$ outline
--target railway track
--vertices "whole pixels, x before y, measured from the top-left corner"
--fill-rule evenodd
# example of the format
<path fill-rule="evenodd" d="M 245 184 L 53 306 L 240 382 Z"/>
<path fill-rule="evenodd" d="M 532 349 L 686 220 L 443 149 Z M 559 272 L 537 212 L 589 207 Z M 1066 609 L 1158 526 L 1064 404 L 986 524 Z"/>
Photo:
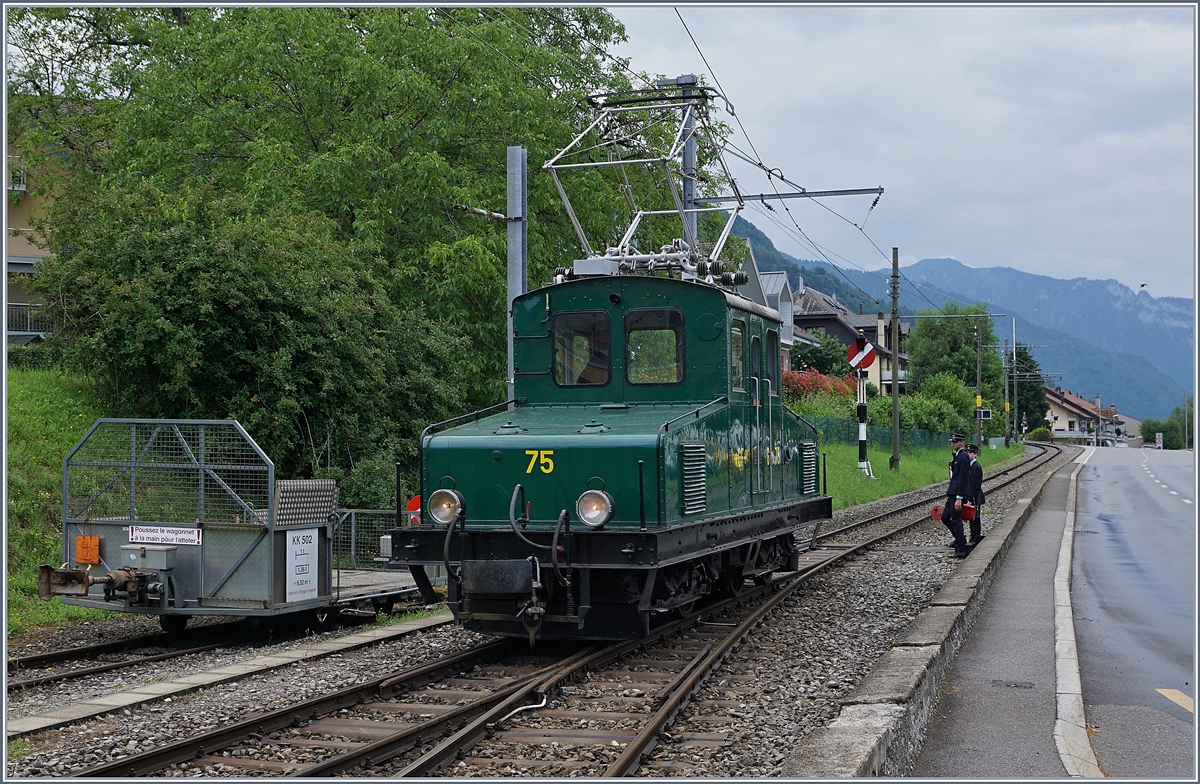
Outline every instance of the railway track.
<path fill-rule="evenodd" d="M 248 717 L 236 724 L 74 774 L 82 776 L 238 776 L 246 774 L 304 777 L 346 775 L 427 776 L 439 773 L 486 775 L 556 775 L 593 768 L 609 776 L 634 776 L 680 710 L 753 630 L 814 574 L 929 520 L 920 514 L 847 547 L 807 552 L 800 570 L 753 587 L 656 628 L 650 638 L 600 646 L 548 647 L 534 654 L 513 640 L 494 642 L 434 663 L 390 675 L 270 713 Z M 671 738 L 672 742 L 716 746 L 728 743 L 722 699 L 710 700 L 718 712 L 707 719 L 712 731 Z M 825 535 L 832 536 L 926 506 L 926 498 Z M 992 490 L 1042 466 L 1042 456 L 1004 471 L 1011 476 L 991 485 Z M 760 688 L 750 677 L 733 674 L 724 680 L 723 691 Z"/>
<path fill-rule="evenodd" d="M 14 692 L 50 683 L 158 662 L 254 641 L 263 635 L 245 620 L 206 627 L 203 634 L 194 631 L 183 634 L 159 633 L 85 646 L 11 658 L 7 662 L 6 692 Z M 296 636 L 285 632 L 283 636 L 275 636 L 272 641 L 277 642 Z M 342 613 L 341 622 L 358 619 L 356 615 Z M 190 645 L 203 639 L 211 641 L 215 633 L 217 641 Z M 365 617 L 373 618 L 374 614 L 364 613 Z M 139 655 L 135 651 L 151 651 Z"/>
<path fill-rule="evenodd" d="M 647 753 L 659 742 L 664 751 L 687 747 L 728 748 L 739 701 L 764 688 L 752 674 L 722 672 L 720 684 L 704 686 L 714 671 L 731 669 L 730 657 L 769 613 L 816 573 L 929 520 L 927 512 L 889 525 L 887 531 L 860 541 L 805 553 L 800 571 L 776 577 L 767 586 L 746 585 L 740 597 L 730 597 L 657 628 L 650 638 L 600 647 L 546 648 L 531 655 L 522 642 L 502 641 L 261 715 L 248 714 L 238 723 L 91 768 L 71 772 L 76 776 L 286 776 L 566 775 L 634 775 L 648 764 L 658 775 L 687 773 L 687 762 L 651 760 Z M 927 505 L 925 498 L 825 535 L 832 536 Z M 681 710 L 693 699 L 687 731 L 666 731 Z M 1046 461 L 1038 457 L 1005 471 L 1008 475 L 1032 473 Z M 765 631 L 745 650 L 757 650 L 773 632 Z M 989 486 L 994 489 L 1016 479 L 1010 476 Z M 696 698 L 703 687 L 707 698 Z"/>
<path fill-rule="evenodd" d="M 986 491 L 990 493 L 1010 485 L 1023 478 L 1036 469 L 1053 461 L 1062 451 L 1061 447 L 1053 445 L 1028 445 L 1042 450 L 1035 458 L 1025 460 L 985 476 L 984 485 Z M 817 534 L 814 538 L 814 543 L 828 540 L 846 533 L 872 525 L 888 518 L 925 507 L 932 503 L 945 500 L 946 494 L 942 493 L 925 496 L 895 509 L 888 510 L 841 527 L 835 530 Z"/>

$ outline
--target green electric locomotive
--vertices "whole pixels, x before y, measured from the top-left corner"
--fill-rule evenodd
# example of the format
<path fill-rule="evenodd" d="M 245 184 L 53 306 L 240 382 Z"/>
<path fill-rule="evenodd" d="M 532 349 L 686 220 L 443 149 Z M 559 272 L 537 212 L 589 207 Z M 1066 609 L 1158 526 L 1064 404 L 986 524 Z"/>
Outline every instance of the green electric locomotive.
<path fill-rule="evenodd" d="M 592 96 L 595 117 L 571 143 L 541 166 L 554 182 L 585 256 L 559 271 L 551 285 L 511 298 L 510 402 L 427 428 L 420 443 L 422 487 L 413 521 L 389 532 L 390 565 L 409 568 L 427 600 L 435 599 L 427 566 L 446 576 L 449 608 L 467 627 L 480 632 L 537 639 L 636 639 L 648 634 L 655 616 L 687 614 L 708 595 L 740 593 L 747 579 L 764 580 L 775 570 L 794 568 L 798 550 L 810 544 L 821 521 L 831 517 L 831 499 L 821 494 L 816 430 L 781 404 L 781 319 L 778 311 L 744 295 L 754 266 L 735 271 L 723 251 L 745 197 L 701 199 L 695 191 L 705 165 L 709 187 L 733 183 L 722 156 L 722 134 L 708 119 L 715 92 L 687 74 L 635 93 Z M 589 169 L 591 177 L 575 181 L 591 196 L 607 171 L 629 210 L 628 229 L 608 236 L 613 245 L 597 251 L 566 193 L 568 181 Z M 520 149 L 510 148 L 509 212 L 528 214 L 521 204 Z M 698 219 L 725 222 L 715 243 L 702 243 Z M 510 222 L 510 242 L 523 243 Z M 681 234 L 660 245 L 675 226 Z"/>
<path fill-rule="evenodd" d="M 646 635 L 657 613 L 689 613 L 696 602 L 713 593 L 738 594 L 747 579 L 763 580 L 774 571 L 794 567 L 800 532 L 831 516 L 831 499 L 821 494 L 815 429 L 781 404 L 779 313 L 705 280 L 633 275 L 606 275 L 558 282 L 516 298 L 513 307 L 515 401 L 430 427 L 421 439 L 423 511 L 418 524 L 391 531 L 391 558 L 396 565 L 406 564 L 430 597 L 427 565 L 445 568 L 451 611 L 469 628 L 491 634 L 546 639 L 630 639 Z"/>

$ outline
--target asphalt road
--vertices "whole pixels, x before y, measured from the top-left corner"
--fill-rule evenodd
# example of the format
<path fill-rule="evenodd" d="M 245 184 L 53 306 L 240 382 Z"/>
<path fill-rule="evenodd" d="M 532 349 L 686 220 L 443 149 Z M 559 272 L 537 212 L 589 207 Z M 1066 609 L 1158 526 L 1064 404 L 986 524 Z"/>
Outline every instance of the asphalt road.
<path fill-rule="evenodd" d="M 1194 708 L 1196 536 L 1194 452 L 1106 448 L 1095 450 L 1079 475 L 1073 563 L 1072 600 L 1085 712 L 1098 762 L 1108 777 L 1196 777 Z"/>

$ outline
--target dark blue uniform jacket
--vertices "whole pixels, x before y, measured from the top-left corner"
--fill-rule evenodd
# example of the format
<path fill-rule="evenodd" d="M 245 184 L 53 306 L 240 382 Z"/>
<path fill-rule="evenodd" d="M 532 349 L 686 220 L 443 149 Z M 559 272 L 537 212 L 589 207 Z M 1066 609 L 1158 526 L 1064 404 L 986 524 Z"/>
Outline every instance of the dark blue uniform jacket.
<path fill-rule="evenodd" d="M 948 497 L 952 498 L 960 496 L 966 501 L 972 498 L 970 483 L 970 460 L 965 448 L 961 448 L 955 453 L 950 465 L 950 479 L 948 489 Z"/>

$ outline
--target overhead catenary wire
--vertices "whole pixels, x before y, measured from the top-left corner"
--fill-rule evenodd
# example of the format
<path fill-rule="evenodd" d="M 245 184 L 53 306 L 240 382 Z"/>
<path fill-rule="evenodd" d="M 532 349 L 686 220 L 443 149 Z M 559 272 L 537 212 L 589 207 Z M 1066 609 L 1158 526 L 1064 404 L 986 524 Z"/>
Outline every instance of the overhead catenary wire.
<path fill-rule="evenodd" d="M 787 179 L 780 170 L 766 166 L 741 121 L 731 107 L 731 111 L 754 155 L 752 159 L 727 141 L 726 147 L 733 150 L 738 156 L 761 169 L 766 173 L 773 190 L 779 195 L 779 191 L 775 183 L 776 178 L 804 192 L 806 189 Z M 866 296 L 866 292 L 853 282 L 839 266 L 831 261 L 815 242 L 810 239 L 801 227 L 785 201 L 781 199 L 784 211 L 795 227 L 796 231 L 807 240 L 820 256 L 855 288 Z M 723 94 L 725 91 L 702 49 L 689 29 L 678 8 L 674 9 L 681 23 L 717 86 Z M 858 229 L 873 247 L 888 261 L 888 257 L 865 231 L 865 219 L 862 227 L 830 208 L 818 199 L 813 198 L 818 205 Z M 921 292 L 910 279 L 909 284 L 936 309 L 940 312 L 940 308 Z M 868 216 L 878 202 L 878 196 L 868 211 Z M 876 298 L 868 296 L 874 301 L 879 302 Z"/>

